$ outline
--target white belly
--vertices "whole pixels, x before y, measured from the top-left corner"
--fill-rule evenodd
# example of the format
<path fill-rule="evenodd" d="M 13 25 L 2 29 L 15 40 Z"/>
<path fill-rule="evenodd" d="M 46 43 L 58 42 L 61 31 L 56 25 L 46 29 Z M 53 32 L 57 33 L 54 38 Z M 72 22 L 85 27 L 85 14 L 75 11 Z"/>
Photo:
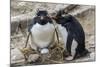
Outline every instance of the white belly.
<path fill-rule="evenodd" d="M 67 41 L 68 33 L 66 29 L 67 28 L 65 28 L 59 24 L 58 25 L 58 29 L 61 35 L 62 40 L 63 38 L 64 46 L 65 50 L 66 49 L 66 45 Z"/>
<path fill-rule="evenodd" d="M 68 33 L 66 29 L 67 28 L 65 28 L 62 26 L 58 24 L 58 29 L 60 33 L 64 43 L 64 47 L 67 51 L 66 44 L 67 46 L 66 42 L 67 44 Z M 73 39 L 71 47 L 71 53 L 74 58 L 75 52 L 76 54 L 76 49 L 78 45 L 77 41 L 74 39 Z"/>
<path fill-rule="evenodd" d="M 37 47 L 42 48 L 46 47 L 51 43 L 54 33 L 54 29 L 55 31 L 53 24 L 48 23 L 44 25 L 39 25 L 41 24 L 36 23 L 32 28 L 31 30 L 33 39 L 34 42 Z"/>

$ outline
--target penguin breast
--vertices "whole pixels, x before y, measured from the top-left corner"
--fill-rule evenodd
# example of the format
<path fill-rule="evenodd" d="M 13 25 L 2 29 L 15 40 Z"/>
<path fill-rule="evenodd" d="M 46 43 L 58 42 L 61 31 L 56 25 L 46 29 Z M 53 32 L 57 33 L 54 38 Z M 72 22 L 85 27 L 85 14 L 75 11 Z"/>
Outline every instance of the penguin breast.
<path fill-rule="evenodd" d="M 68 31 L 66 29 L 66 27 L 65 27 L 60 24 L 56 25 L 58 26 L 58 31 L 60 35 L 60 40 L 62 41 L 63 39 L 64 47 L 66 49 L 67 38 L 68 36 Z"/>
<path fill-rule="evenodd" d="M 34 25 L 33 26 L 31 30 L 32 34 L 32 37 L 34 41 L 35 45 L 36 45 L 40 48 L 43 48 L 48 46 L 52 40 L 54 33 L 55 28 L 54 28 L 53 24 L 52 24 L 48 22 L 48 23 L 44 25 L 39 25 L 41 24 L 37 23 Z"/>

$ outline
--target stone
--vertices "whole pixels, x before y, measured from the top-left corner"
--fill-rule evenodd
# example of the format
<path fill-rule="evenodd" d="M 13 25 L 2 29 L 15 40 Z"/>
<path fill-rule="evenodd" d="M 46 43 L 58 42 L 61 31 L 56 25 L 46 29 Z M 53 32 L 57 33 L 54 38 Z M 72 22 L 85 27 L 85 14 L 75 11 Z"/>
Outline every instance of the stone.
<path fill-rule="evenodd" d="M 30 54 L 28 58 L 28 62 L 35 62 L 39 57 L 39 55 L 37 54 Z"/>
<path fill-rule="evenodd" d="M 11 51 L 11 63 L 15 63 L 24 62 L 25 60 L 23 53 L 21 53 L 21 51 L 17 48 L 13 49 Z"/>

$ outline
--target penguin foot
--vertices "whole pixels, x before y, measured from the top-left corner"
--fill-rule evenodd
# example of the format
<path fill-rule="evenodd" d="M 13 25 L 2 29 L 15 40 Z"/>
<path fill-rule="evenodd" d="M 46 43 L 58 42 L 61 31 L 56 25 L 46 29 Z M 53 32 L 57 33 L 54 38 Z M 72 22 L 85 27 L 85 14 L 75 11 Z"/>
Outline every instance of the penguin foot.
<path fill-rule="evenodd" d="M 73 59 L 74 57 L 73 56 L 69 56 L 64 59 L 68 61 L 74 60 Z"/>

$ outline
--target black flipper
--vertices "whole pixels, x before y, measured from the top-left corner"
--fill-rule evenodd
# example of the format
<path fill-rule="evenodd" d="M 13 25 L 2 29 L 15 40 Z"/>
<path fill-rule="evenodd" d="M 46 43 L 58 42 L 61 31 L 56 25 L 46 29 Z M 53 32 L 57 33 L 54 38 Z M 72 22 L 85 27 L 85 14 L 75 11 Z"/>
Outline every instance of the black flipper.
<path fill-rule="evenodd" d="M 70 56 L 71 54 L 71 49 L 73 38 L 70 32 L 68 32 L 68 36 L 66 46 L 67 50 L 69 54 Z"/>
<path fill-rule="evenodd" d="M 28 32 L 31 32 L 31 29 L 35 23 L 35 19 L 37 18 L 34 18 L 31 22 L 28 27 Z"/>
<path fill-rule="evenodd" d="M 67 41 L 66 46 L 67 50 L 69 54 L 70 56 L 71 54 L 71 48 L 73 39 L 73 35 L 72 28 L 70 23 L 66 23 L 66 29 L 68 33 Z"/>

